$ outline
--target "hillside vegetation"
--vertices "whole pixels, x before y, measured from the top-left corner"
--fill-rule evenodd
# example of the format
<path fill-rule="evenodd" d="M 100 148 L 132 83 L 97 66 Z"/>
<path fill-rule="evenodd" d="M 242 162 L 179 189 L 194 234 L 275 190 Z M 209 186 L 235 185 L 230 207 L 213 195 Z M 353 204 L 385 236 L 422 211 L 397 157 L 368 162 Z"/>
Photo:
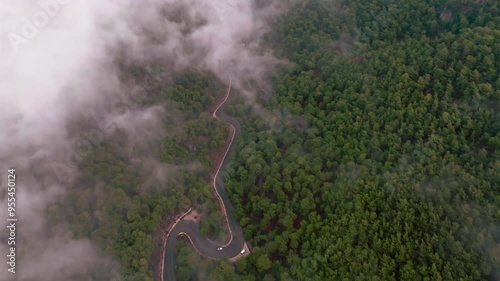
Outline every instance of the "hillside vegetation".
<path fill-rule="evenodd" d="M 291 61 L 276 80 L 274 98 L 267 106 L 268 110 L 285 112 L 282 129 L 254 125 L 265 123 L 242 121 L 246 133 L 227 174 L 227 186 L 245 232 L 252 245 L 252 254 L 234 268 L 242 280 L 500 280 L 500 119 L 499 111 L 500 85 L 500 11 L 496 1 L 392 1 L 388 0 L 356 1 L 334 4 L 327 1 L 304 1 L 280 21 L 274 36 L 276 50 Z"/>

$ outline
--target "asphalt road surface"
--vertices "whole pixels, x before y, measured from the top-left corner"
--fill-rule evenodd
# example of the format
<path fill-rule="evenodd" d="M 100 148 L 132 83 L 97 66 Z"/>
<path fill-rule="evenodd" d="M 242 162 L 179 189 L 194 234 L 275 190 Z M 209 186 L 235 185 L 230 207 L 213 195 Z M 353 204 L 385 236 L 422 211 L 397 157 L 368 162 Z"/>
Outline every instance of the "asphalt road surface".
<path fill-rule="evenodd" d="M 227 157 L 235 146 L 236 140 L 241 131 L 239 122 L 235 119 L 224 114 L 220 109 L 225 103 L 232 87 L 230 82 L 228 88 L 225 98 L 214 112 L 213 116 L 222 120 L 234 128 L 234 136 L 231 142 L 223 160 L 216 174 L 215 183 L 215 187 L 223 204 L 224 212 L 227 217 L 227 221 L 231 236 L 229 243 L 225 245 L 221 245 L 215 244 L 202 236 L 199 230 L 198 224 L 194 222 L 186 220 L 182 220 L 176 224 L 167 237 L 164 259 L 164 264 L 163 281 L 175 281 L 175 246 L 178 236 L 183 235 L 187 235 L 193 245 L 198 252 L 203 255 L 215 259 L 220 259 L 224 257 L 233 257 L 239 255 L 244 246 L 245 242 L 242 229 L 237 220 L 234 209 L 228 197 L 222 177 L 228 161 Z M 219 246 L 224 249 L 218 250 Z"/>

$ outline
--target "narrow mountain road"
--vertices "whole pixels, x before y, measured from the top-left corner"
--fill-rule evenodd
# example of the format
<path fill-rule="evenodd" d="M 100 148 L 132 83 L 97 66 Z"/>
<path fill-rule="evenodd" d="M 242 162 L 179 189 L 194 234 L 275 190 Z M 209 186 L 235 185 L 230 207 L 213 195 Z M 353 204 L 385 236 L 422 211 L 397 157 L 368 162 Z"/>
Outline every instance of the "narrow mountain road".
<path fill-rule="evenodd" d="M 235 142 L 241 131 L 239 122 L 234 118 L 228 116 L 221 112 L 219 117 L 217 115 L 227 100 L 231 90 L 231 81 L 230 79 L 226 95 L 213 112 L 212 117 L 221 119 L 229 125 L 230 133 L 230 141 L 219 165 L 215 172 L 212 183 L 221 206 L 223 214 L 226 219 L 230 236 L 229 241 L 224 245 L 215 244 L 202 236 L 199 229 L 199 225 L 193 221 L 181 219 L 173 225 L 167 236 L 164 249 L 164 259 L 162 281 L 175 281 L 175 244 L 179 236 L 186 235 L 190 240 L 195 249 L 201 254 L 213 259 L 220 259 L 224 257 L 232 258 L 238 256 L 245 246 L 243 231 L 236 218 L 236 214 L 227 194 L 222 178 L 228 161 L 227 156 L 232 148 L 234 148 Z M 222 250 L 218 250 L 221 246 Z"/>

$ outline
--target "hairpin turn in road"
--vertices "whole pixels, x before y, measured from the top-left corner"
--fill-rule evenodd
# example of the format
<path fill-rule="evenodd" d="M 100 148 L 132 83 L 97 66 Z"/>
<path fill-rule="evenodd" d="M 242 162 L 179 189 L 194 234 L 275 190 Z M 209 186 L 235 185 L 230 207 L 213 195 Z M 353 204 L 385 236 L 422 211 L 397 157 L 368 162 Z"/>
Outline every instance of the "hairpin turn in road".
<path fill-rule="evenodd" d="M 216 115 L 228 99 L 231 89 L 231 80 L 230 78 L 226 94 L 221 102 L 212 113 L 212 117 L 221 119 L 229 125 L 230 133 L 230 140 L 213 178 L 212 185 L 215 191 L 228 226 L 230 237 L 229 241 L 224 245 L 219 245 L 212 242 L 202 236 L 200 232 L 198 223 L 183 218 L 190 213 L 192 209 L 182 215 L 169 231 L 164 246 L 164 256 L 162 274 L 162 281 L 175 281 L 175 244 L 178 237 L 182 235 L 187 236 L 196 250 L 203 255 L 213 259 L 220 259 L 224 257 L 234 258 L 240 255 L 247 255 L 249 252 L 243 236 L 243 231 L 237 220 L 234 209 L 228 197 L 222 177 L 224 171 L 227 163 L 227 156 L 230 150 L 234 147 L 235 141 L 241 130 L 239 122 L 234 118 L 228 116 L 221 112 L 219 117 Z"/>

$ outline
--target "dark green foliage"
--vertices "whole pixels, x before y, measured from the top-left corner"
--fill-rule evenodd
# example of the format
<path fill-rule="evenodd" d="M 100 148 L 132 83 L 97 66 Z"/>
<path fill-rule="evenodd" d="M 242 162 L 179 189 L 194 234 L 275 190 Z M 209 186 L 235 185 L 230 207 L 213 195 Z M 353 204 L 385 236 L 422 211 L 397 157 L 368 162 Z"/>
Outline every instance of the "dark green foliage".
<path fill-rule="evenodd" d="M 282 119 L 270 126 L 240 103 L 228 109 L 229 115 L 239 115 L 243 130 L 226 174 L 226 186 L 251 247 L 251 255 L 231 265 L 225 260 L 216 263 L 201 257 L 184 241 L 177 246 L 177 277 L 182 280 L 498 280 L 500 276 L 500 118 L 499 114 L 500 84 L 500 22 L 498 2 L 485 0 L 327 1 L 302 1 L 280 22 L 270 38 L 278 53 L 292 62 L 279 74 L 273 99 L 264 106 Z M 82 164 L 84 187 L 70 191 L 64 200 L 47 210 L 53 219 L 71 221 L 71 229 L 78 238 L 89 238 L 122 263 L 122 275 L 133 280 L 151 280 L 148 264 L 152 249 L 151 233 L 166 214 L 177 213 L 190 205 L 213 201 L 208 184 L 199 177 L 208 173 L 209 150 L 221 148 L 227 135 L 227 126 L 203 113 L 213 100 L 214 78 L 199 72 L 176 76 L 174 85 L 162 85 L 148 98 L 147 103 L 161 103 L 190 114 L 178 120 L 164 122 L 169 136 L 158 145 L 161 161 L 173 164 L 203 163 L 205 167 L 198 173 L 179 170 L 168 185 L 141 191 L 142 175 L 119 154 L 121 142 L 105 141 Z M 212 237 L 220 235 L 218 205 L 211 202 L 201 231 Z M 141 68 L 131 68 L 130 73 L 140 81 L 148 74 Z M 55 224 L 52 231 L 60 231 Z"/>
<path fill-rule="evenodd" d="M 122 268 L 121 276 L 130 280 L 152 280 L 150 274 L 148 265 L 154 245 L 151 234 L 158 226 L 161 220 L 166 214 L 178 212 L 187 208 L 194 202 L 204 202 L 208 200 L 209 192 L 209 186 L 205 182 L 189 173 L 181 171 L 177 182 L 173 181 L 169 184 L 158 189 L 140 190 L 140 175 L 113 153 L 114 147 L 107 142 L 94 149 L 82 165 L 87 169 L 82 177 L 86 184 L 80 183 L 81 188 L 70 190 L 64 200 L 50 207 L 49 212 L 50 217 L 57 221 L 62 220 L 71 221 L 71 228 L 76 237 L 90 239 L 97 245 L 101 246 L 104 254 L 111 255 L 121 262 Z"/>
<path fill-rule="evenodd" d="M 198 114 L 203 110 L 207 109 L 213 101 L 213 95 L 217 90 L 214 86 L 215 77 L 201 73 L 190 72 L 188 73 L 184 73 L 176 78 L 176 85 L 171 89 L 167 90 L 167 95 L 170 100 L 177 102 L 178 107 L 184 112 L 193 112 Z"/>
<path fill-rule="evenodd" d="M 92 154 L 85 156 L 80 166 L 82 173 L 74 188 L 69 191 L 61 201 L 49 207 L 48 212 L 52 222 L 51 231 L 60 231 L 60 224 L 55 222 L 70 222 L 71 231 L 78 239 L 89 239 L 102 250 L 102 254 L 111 256 L 121 264 L 120 276 L 126 280 L 152 280 L 149 265 L 154 245 L 152 235 L 164 217 L 186 210 L 191 206 L 209 202 L 207 216 L 212 216 L 213 210 L 219 211 L 217 201 L 213 202 L 211 188 L 205 179 L 210 170 L 208 151 L 223 147 L 227 133 L 227 125 L 200 111 L 208 109 L 216 91 L 214 83 L 208 83 L 209 77 L 205 75 L 192 73 L 178 76 L 175 86 L 162 85 L 148 93 L 148 103 L 158 103 L 180 108 L 175 120 L 165 119 L 163 130 L 167 132 L 165 139 L 149 149 L 154 153 L 159 151 L 161 155 L 151 155 L 166 163 L 181 164 L 173 168 L 166 184 L 154 179 L 154 174 L 131 164 L 128 159 L 130 155 L 126 155 L 126 135 L 119 131 L 111 136 L 106 136 L 102 143 L 92 146 Z M 130 74 L 140 80 L 149 74 L 142 67 L 136 67 L 130 70 Z M 219 224 L 210 222 L 206 231 L 211 237 L 220 233 Z M 195 163 L 200 167 L 187 165 Z M 221 220 L 215 212 L 215 217 Z"/>
<path fill-rule="evenodd" d="M 161 160 L 167 163 L 184 164 L 191 162 L 198 161 L 207 164 L 209 163 L 208 151 L 221 147 L 225 144 L 226 139 L 228 132 L 227 125 L 209 115 L 202 115 L 200 118 L 187 120 L 184 122 L 179 122 L 167 127 L 167 131 L 171 133 L 165 139 L 161 146 Z"/>
<path fill-rule="evenodd" d="M 176 277 L 177 281 L 204 280 L 208 280 L 209 272 L 213 271 L 216 265 L 214 261 L 208 258 L 201 256 L 193 247 L 187 238 L 183 236 L 184 237 L 179 238 L 176 244 Z"/>
<path fill-rule="evenodd" d="M 500 48 L 499 11 L 495 1 L 464 6 L 456 1 L 346 1 L 347 14 L 332 10 L 322 1 L 308 1 L 295 8 L 281 25 L 280 49 L 294 59 L 275 88 L 276 99 L 267 108 L 277 110 L 280 104 L 289 110 L 281 130 L 262 128 L 245 136 L 240 143 L 236 159 L 229 164 L 227 187 L 245 232 L 253 247 L 244 267 L 236 267 L 241 279 L 250 278 L 276 280 L 495 280 L 500 277 L 500 159 L 499 150 Z M 339 47 L 339 37 L 351 38 L 350 30 L 360 30 L 361 44 L 350 44 L 348 49 Z M 442 11 L 451 11 L 452 17 L 440 19 Z M 256 126 L 241 118 L 244 129 Z M 354 18 L 357 26 L 349 26 L 349 18 Z M 299 121 L 290 115 L 302 116 Z"/>

